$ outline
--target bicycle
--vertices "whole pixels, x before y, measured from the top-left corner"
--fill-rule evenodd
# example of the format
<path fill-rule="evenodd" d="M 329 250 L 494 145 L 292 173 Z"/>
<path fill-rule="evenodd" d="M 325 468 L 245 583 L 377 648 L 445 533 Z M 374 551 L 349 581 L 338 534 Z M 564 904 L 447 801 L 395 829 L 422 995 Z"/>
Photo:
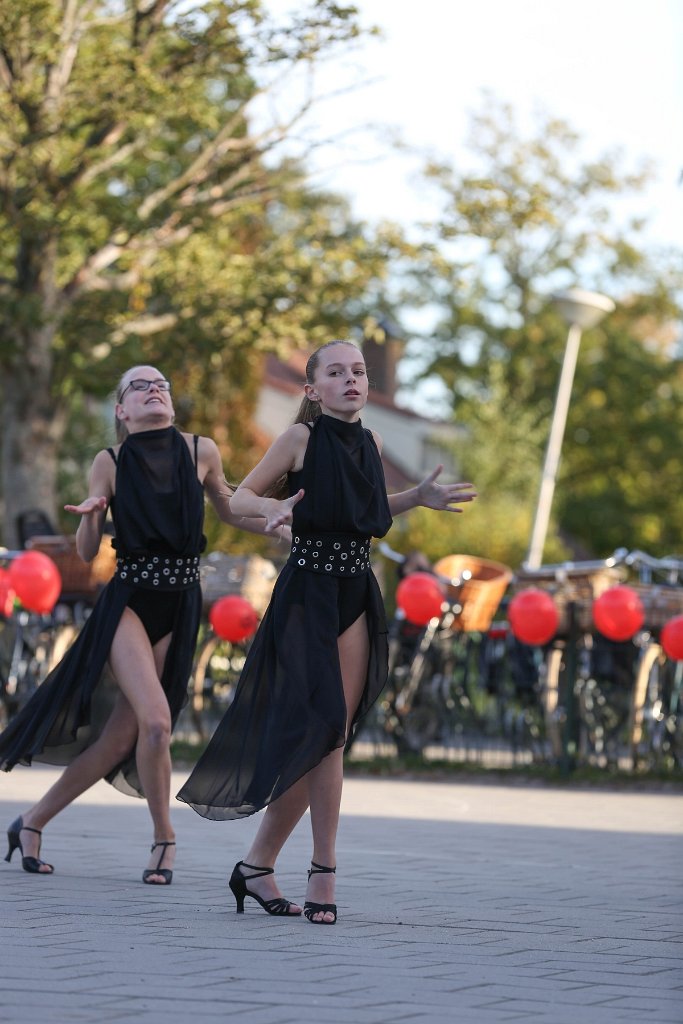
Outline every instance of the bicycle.
<path fill-rule="evenodd" d="M 192 740 L 203 742 L 210 736 L 230 704 L 249 649 L 251 638 L 235 643 L 218 637 L 209 624 L 207 617 L 214 602 L 225 596 L 238 595 L 249 601 L 261 619 L 268 605 L 278 570 L 273 562 L 258 555 L 232 555 L 219 551 L 215 551 L 202 558 L 202 587 L 204 616 L 198 640 L 188 691 L 188 701 L 181 714 L 176 732 L 180 735 L 189 734 Z"/>
<path fill-rule="evenodd" d="M 381 735 L 391 740 L 400 754 L 424 754 L 426 747 L 436 743 L 449 747 L 458 742 L 470 742 L 471 738 L 484 733 L 489 703 L 485 692 L 479 684 L 480 669 L 479 660 L 485 634 L 495 609 L 489 598 L 485 609 L 486 621 L 479 619 L 480 631 L 473 629 L 474 619 L 468 620 L 469 630 L 462 628 L 465 611 L 469 611 L 466 588 L 477 583 L 474 578 L 480 560 L 470 558 L 468 569 L 466 556 L 449 556 L 458 560 L 459 572 L 448 576 L 433 572 L 443 585 L 445 593 L 440 616 L 435 616 L 424 627 L 410 624 L 399 608 L 390 623 L 388 638 L 389 668 L 387 686 L 370 720 L 364 724 L 364 731 Z M 405 558 L 382 541 L 378 549 L 390 560 L 402 564 Z M 346 751 L 351 750 L 353 738 L 347 744 Z"/>
<path fill-rule="evenodd" d="M 73 637 L 68 625 L 62 618 L 62 613 L 56 609 L 49 615 L 42 615 L 17 607 L 8 615 L 0 615 L 0 730 L 5 728 L 15 713 L 21 709 L 63 655 Z M 0 549 L 0 562 L 7 564 L 23 552 Z"/>
<path fill-rule="evenodd" d="M 505 617 L 507 601 L 504 597 L 499 610 L 501 616 L 480 639 L 478 662 L 478 685 L 489 697 L 487 734 L 500 738 L 508 744 L 514 761 L 525 757 L 533 763 L 546 760 L 546 742 L 544 716 L 542 712 L 541 687 L 543 660 L 539 650 L 521 642 L 514 636 Z"/>
<path fill-rule="evenodd" d="M 201 628 L 188 694 L 188 702 L 181 715 L 178 732 L 191 732 L 194 740 L 204 742 L 209 738 L 230 704 L 246 658 L 250 642 L 233 643 L 217 636 L 206 622 Z"/>
<path fill-rule="evenodd" d="M 75 553 L 75 538 L 55 536 L 29 538 L 27 550 L 37 550 L 49 555 L 57 565 L 62 579 L 62 590 L 55 606 L 50 614 L 41 614 L 17 607 L 9 616 L 0 616 L 0 729 L 4 728 L 61 660 L 76 637 L 87 616 L 101 584 L 113 571 L 113 555 L 106 549 L 94 564 L 82 562 Z M 7 565 L 26 552 L 21 550 L 13 551 L 1 548 L 0 563 Z"/>
<path fill-rule="evenodd" d="M 630 721 L 630 751 L 634 768 L 647 767 L 653 769 L 682 768 L 683 761 L 683 662 L 669 660 L 658 641 L 661 629 L 669 619 L 683 613 L 683 559 L 672 555 L 658 559 L 636 549 L 626 556 L 627 564 L 638 571 L 639 583 L 636 587 L 645 608 L 645 635 L 647 642 L 634 687 Z"/>
<path fill-rule="evenodd" d="M 608 559 L 547 565 L 534 569 L 522 568 L 515 578 L 515 587 L 537 585 L 552 592 L 560 614 L 559 634 L 546 650 L 542 686 L 544 714 L 551 755 L 566 771 L 579 762 L 602 767 L 619 767 L 628 758 L 634 768 L 645 762 L 669 760 L 679 765 L 683 748 L 680 714 L 681 694 L 681 668 L 671 666 L 657 641 L 657 631 L 668 617 L 683 610 L 683 589 L 677 584 L 683 561 L 674 558 L 658 559 L 620 547 Z M 607 588 L 626 579 L 629 568 L 638 570 L 638 582 L 633 585 L 642 598 L 646 613 L 645 625 L 630 642 L 614 642 L 603 637 L 592 627 L 592 603 Z M 667 601 L 662 601 L 662 585 L 653 581 L 654 573 L 667 572 Z"/>

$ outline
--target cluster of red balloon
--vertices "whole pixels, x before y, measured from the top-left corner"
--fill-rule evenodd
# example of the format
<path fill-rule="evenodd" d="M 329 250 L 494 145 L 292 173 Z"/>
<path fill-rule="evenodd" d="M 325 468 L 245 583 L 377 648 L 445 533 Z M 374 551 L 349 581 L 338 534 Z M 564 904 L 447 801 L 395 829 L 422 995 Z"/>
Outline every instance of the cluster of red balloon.
<path fill-rule="evenodd" d="M 432 618 L 440 617 L 445 595 L 444 589 L 433 575 L 425 572 L 415 572 L 404 578 L 397 587 L 396 596 L 397 605 L 403 612 L 407 621 L 420 626 L 426 625 Z"/>
<path fill-rule="evenodd" d="M 618 642 L 630 640 L 643 626 L 645 619 L 645 612 L 639 595 L 635 589 L 626 585 L 617 585 L 606 590 L 593 602 L 592 611 L 593 622 L 597 630 L 608 639 Z M 541 645 L 549 642 L 556 633 L 559 621 L 558 611 L 550 594 L 540 589 L 530 588 L 520 592 L 513 597 L 508 608 L 508 617 L 513 635 L 524 644 Z M 677 616 L 666 623 L 661 632 L 660 641 L 667 656 L 673 660 L 683 660 L 683 616 Z"/>
<path fill-rule="evenodd" d="M 61 593 L 62 585 L 61 575 L 54 561 L 41 552 L 28 551 L 23 553 L 12 561 L 8 570 L 0 570 L 0 614 L 8 617 L 12 612 L 16 598 L 27 610 L 41 614 L 49 614 L 53 609 Z"/>
<path fill-rule="evenodd" d="M 209 620 L 212 627 L 218 636 L 233 643 L 237 643 L 251 636 L 257 628 L 259 619 L 256 611 L 247 600 L 237 595 L 228 595 L 217 600 L 212 606 L 209 613 Z"/>

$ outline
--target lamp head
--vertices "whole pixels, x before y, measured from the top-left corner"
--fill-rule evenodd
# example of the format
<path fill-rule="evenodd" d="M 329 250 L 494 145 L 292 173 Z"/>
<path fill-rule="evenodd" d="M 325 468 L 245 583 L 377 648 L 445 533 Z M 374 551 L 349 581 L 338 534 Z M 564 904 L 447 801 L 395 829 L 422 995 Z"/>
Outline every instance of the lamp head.
<path fill-rule="evenodd" d="M 555 293 L 552 297 L 554 303 L 568 324 L 575 324 L 584 331 L 598 324 L 603 317 L 615 309 L 615 303 L 609 298 L 599 293 L 578 289 L 570 289 Z"/>

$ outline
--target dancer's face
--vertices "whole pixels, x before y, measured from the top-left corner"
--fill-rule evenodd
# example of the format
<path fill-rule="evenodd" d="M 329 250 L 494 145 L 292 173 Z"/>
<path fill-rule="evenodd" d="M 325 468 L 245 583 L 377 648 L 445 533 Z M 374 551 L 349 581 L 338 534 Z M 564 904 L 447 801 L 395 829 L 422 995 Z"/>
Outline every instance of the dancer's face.
<path fill-rule="evenodd" d="M 368 383 L 366 367 L 362 354 L 355 346 L 342 343 L 324 348 L 320 353 L 312 384 L 307 384 L 305 388 L 306 394 L 311 400 L 319 402 L 322 412 L 333 417 L 350 421 L 356 421 L 367 401 L 368 393 Z"/>
<path fill-rule="evenodd" d="M 169 425 L 173 422 L 174 411 L 169 384 L 159 370 L 151 366 L 138 366 L 133 368 L 124 376 L 120 390 L 120 397 L 116 407 L 116 416 L 125 423 L 130 432 Z"/>

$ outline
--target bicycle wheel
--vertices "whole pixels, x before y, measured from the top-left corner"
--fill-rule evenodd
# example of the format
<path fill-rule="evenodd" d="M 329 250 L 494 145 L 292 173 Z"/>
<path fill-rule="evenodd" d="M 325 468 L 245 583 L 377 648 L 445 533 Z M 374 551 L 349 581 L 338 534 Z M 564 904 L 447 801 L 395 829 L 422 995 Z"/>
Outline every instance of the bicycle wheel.
<path fill-rule="evenodd" d="M 231 702 L 246 656 L 246 647 L 242 644 L 234 644 L 211 634 L 201 643 L 197 653 L 189 693 L 188 711 L 193 726 L 200 740 L 206 740 L 212 733 Z"/>
<path fill-rule="evenodd" d="M 559 646 L 553 646 L 547 653 L 541 673 L 541 691 L 540 700 L 546 735 L 550 746 L 550 756 L 557 761 L 561 759 L 563 751 L 562 730 L 565 718 L 565 710 L 560 701 L 560 675 L 563 663 L 563 648 Z"/>
<path fill-rule="evenodd" d="M 683 700 L 683 663 L 670 661 L 658 645 L 654 644 L 641 664 L 641 671 L 635 688 L 642 699 L 642 705 L 634 710 L 632 717 L 632 755 L 634 768 L 648 768 L 654 770 L 669 770 L 682 767 L 683 761 L 683 718 L 680 713 Z"/>
<path fill-rule="evenodd" d="M 24 706 L 49 672 L 51 639 L 50 626 L 40 616 L 21 610 L 3 623 L 0 659 L 0 678 L 2 682 L 2 693 L 6 716 L 8 720 Z"/>

